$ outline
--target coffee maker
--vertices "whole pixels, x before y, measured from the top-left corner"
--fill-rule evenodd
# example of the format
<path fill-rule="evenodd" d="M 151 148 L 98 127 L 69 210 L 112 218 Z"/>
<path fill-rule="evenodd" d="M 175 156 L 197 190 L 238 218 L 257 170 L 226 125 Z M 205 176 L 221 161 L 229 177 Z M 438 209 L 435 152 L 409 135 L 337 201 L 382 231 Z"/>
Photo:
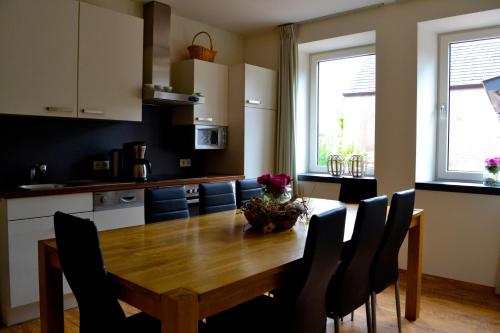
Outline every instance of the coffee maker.
<path fill-rule="evenodd" d="M 151 165 L 150 161 L 146 160 L 145 157 L 147 146 L 145 142 L 131 142 L 123 144 L 123 163 L 125 178 L 137 181 L 147 181 L 148 176 L 151 172 Z"/>

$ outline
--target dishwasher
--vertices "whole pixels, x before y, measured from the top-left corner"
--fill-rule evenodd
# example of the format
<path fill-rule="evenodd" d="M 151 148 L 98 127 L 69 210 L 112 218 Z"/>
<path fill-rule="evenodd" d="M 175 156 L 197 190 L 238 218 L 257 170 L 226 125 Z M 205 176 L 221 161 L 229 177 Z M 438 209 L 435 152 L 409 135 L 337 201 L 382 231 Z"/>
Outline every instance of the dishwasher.
<path fill-rule="evenodd" d="M 135 226 L 144 224 L 144 189 L 135 189 L 131 190 L 110 191 L 102 192 L 93 192 L 93 201 L 94 221 L 99 232 L 100 231 Z"/>

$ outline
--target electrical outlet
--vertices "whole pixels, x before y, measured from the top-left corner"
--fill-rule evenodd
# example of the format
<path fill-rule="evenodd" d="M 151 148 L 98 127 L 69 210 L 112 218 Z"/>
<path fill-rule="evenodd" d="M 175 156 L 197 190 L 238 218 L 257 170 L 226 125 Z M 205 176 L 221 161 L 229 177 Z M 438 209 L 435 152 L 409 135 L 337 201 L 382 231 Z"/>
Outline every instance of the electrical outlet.
<path fill-rule="evenodd" d="M 191 159 L 180 159 L 180 167 L 191 167 Z"/>
<path fill-rule="evenodd" d="M 110 164 L 109 160 L 96 160 L 94 161 L 93 162 L 93 169 L 94 171 L 98 171 L 109 170 L 110 168 Z"/>

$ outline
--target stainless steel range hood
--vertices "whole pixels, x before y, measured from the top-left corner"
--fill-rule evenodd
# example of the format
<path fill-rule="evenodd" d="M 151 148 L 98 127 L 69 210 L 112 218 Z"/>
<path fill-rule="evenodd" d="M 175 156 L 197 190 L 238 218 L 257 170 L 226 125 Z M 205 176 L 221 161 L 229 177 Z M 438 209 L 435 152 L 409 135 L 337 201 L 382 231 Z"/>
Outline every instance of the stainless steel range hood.
<path fill-rule="evenodd" d="M 170 90 L 170 53 L 171 9 L 169 5 L 154 1 L 144 5 L 144 42 L 143 65 L 143 103 L 153 105 L 190 105 L 204 103 L 204 98 L 199 96 L 175 93 L 175 86 L 172 93 Z"/>

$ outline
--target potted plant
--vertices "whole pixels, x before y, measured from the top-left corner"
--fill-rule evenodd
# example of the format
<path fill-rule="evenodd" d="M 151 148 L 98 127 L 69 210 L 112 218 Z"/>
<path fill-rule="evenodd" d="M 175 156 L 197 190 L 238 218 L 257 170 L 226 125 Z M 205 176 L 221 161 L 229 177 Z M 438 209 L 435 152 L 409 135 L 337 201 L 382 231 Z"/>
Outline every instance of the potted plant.
<path fill-rule="evenodd" d="M 269 173 L 256 178 L 258 182 L 263 188 L 263 195 L 259 197 L 255 197 L 246 202 L 241 208 L 250 225 L 265 232 L 269 232 L 289 229 L 293 227 L 299 217 L 307 215 L 307 209 L 305 201 L 291 196 L 287 190 L 292 180 L 289 175 L 282 173 L 274 176 Z"/>
<path fill-rule="evenodd" d="M 485 159 L 485 167 L 483 175 L 483 181 L 484 185 L 489 186 L 500 186 L 499 178 L 498 177 L 498 173 L 500 170 L 500 157 L 494 157 L 490 158 Z"/>

